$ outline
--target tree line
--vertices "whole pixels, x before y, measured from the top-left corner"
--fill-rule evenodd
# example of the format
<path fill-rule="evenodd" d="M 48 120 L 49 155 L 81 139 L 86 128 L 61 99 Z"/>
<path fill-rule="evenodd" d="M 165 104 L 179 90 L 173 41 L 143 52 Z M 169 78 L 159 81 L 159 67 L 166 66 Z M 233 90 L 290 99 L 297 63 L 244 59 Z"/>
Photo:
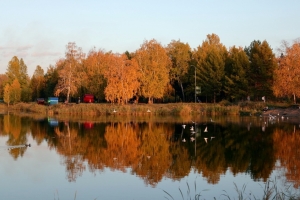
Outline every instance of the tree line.
<path fill-rule="evenodd" d="M 69 42 L 66 46 L 65 57 L 58 60 L 55 64 L 48 67 L 46 73 L 38 64 L 32 77 L 28 77 L 27 67 L 24 61 L 15 56 L 9 61 L 6 73 L 0 75 L 0 96 L 8 105 L 20 102 L 29 102 L 42 97 L 57 96 L 69 102 L 87 93 L 95 95 L 99 102 L 107 102 L 125 104 L 131 101 L 152 103 L 157 102 L 192 102 L 196 101 L 209 102 L 218 102 L 224 100 L 235 102 L 243 100 L 260 100 L 264 99 L 277 100 L 287 100 L 292 99 L 295 103 L 300 94 L 298 87 L 300 83 L 299 75 L 300 69 L 300 42 L 296 39 L 291 46 L 284 40 L 278 51 L 280 56 L 276 56 L 267 41 L 254 40 L 247 48 L 233 46 L 227 49 L 221 42 L 217 34 L 209 34 L 205 40 L 196 49 L 191 49 L 188 43 L 184 43 L 179 40 L 173 40 L 164 47 L 154 39 L 144 42 L 137 51 L 131 52 L 126 51 L 122 54 L 93 49 L 86 54 L 73 42 Z"/>

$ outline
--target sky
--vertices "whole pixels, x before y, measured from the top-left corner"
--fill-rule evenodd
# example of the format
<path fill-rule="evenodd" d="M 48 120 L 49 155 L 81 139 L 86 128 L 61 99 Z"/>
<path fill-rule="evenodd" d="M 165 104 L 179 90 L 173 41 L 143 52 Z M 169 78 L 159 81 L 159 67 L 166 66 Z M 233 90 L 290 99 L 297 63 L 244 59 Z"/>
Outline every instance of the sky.
<path fill-rule="evenodd" d="M 32 76 L 37 66 L 40 65 L 46 73 L 48 67 L 55 64 L 58 60 L 65 57 L 66 45 L 70 42 L 75 42 L 77 46 L 82 48 L 83 52 L 87 54 L 92 49 L 110 51 L 114 53 L 135 52 L 147 40 L 156 39 L 162 46 L 166 46 L 173 40 L 188 43 L 192 49 L 198 48 L 206 38 L 208 34 L 218 34 L 220 42 L 228 48 L 234 46 L 247 47 L 255 40 L 267 41 L 275 54 L 283 40 L 291 43 L 300 37 L 300 1 L 296 0 L 199 0 L 153 0 L 149 1 L 141 0 L 112 0 L 108 1 L 98 0 L 0 0 L 0 74 L 5 74 L 8 64 L 14 55 L 23 59 L 28 69 L 28 76 Z"/>

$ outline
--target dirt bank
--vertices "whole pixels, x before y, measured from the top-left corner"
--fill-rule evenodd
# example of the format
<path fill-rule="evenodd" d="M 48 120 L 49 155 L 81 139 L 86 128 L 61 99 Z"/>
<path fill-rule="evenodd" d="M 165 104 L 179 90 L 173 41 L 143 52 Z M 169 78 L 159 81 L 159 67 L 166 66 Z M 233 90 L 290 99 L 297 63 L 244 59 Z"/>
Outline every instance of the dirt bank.
<path fill-rule="evenodd" d="M 286 108 L 270 108 L 266 111 L 265 111 L 261 114 L 264 116 L 272 115 L 292 117 L 300 117 L 300 109 L 298 105 L 297 106 L 293 106 Z"/>

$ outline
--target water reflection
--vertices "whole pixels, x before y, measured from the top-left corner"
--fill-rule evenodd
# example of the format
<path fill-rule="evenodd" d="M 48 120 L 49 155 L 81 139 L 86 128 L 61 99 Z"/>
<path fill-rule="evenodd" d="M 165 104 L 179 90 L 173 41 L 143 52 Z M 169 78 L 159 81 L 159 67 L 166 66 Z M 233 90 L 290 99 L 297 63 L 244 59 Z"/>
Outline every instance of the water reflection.
<path fill-rule="evenodd" d="M 9 137 L 5 145 L 10 146 L 27 144 L 29 134 L 39 146 L 45 140 L 49 148 L 55 150 L 61 157 L 61 164 L 66 168 L 66 179 L 70 182 L 74 182 L 87 170 L 94 174 L 108 167 L 112 170 L 125 171 L 131 168 L 131 173 L 140 177 L 146 184 L 154 186 L 166 177 L 175 180 L 179 180 L 188 175 L 192 169 L 204 177 L 210 184 L 218 184 L 221 176 L 229 170 L 234 176 L 241 173 L 249 174 L 254 181 L 267 181 L 275 167 L 285 169 L 283 176 L 289 181 L 293 183 L 294 187 L 298 189 L 300 182 L 300 150 L 298 146 L 300 142 L 300 131 L 297 119 L 293 122 L 271 121 L 267 118 L 222 118 L 210 120 L 205 118 L 196 121 L 174 122 L 161 122 L 156 121 L 140 122 L 131 121 L 115 122 L 107 122 L 85 121 L 81 122 L 46 118 L 42 120 L 33 120 L 28 117 L 21 117 L 14 115 L 0 115 L 0 135 Z M 14 148 L 8 151 L 15 160 L 24 155 L 26 148 Z"/>

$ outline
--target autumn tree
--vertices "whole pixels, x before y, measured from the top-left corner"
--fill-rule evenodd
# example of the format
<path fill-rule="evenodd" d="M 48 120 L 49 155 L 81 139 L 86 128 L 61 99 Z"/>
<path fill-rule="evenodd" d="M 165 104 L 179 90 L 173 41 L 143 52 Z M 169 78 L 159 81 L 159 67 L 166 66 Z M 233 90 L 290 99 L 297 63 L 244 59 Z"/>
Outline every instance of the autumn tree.
<path fill-rule="evenodd" d="M 2 99 L 4 95 L 4 88 L 7 82 L 8 82 L 8 78 L 6 74 L 0 74 L 0 99 Z"/>
<path fill-rule="evenodd" d="M 86 60 L 85 58 L 83 66 L 83 70 L 86 74 L 86 78 L 82 85 L 81 92 L 84 93 L 90 93 L 94 95 L 98 98 L 96 99 L 100 99 L 104 100 L 105 99 L 104 90 L 107 84 L 104 75 L 105 71 L 108 70 L 110 53 L 105 53 L 105 52 L 101 50 L 97 51 L 93 48 L 88 54 Z"/>
<path fill-rule="evenodd" d="M 55 95 L 58 96 L 62 93 L 62 94 L 66 95 L 66 101 L 69 102 L 70 95 L 78 94 L 77 93 L 78 87 L 80 87 L 83 75 L 80 66 L 81 68 L 83 57 L 84 59 L 84 55 L 82 52 L 81 48 L 76 46 L 75 42 L 69 42 L 67 46 L 66 47 L 65 59 L 60 59 L 56 64 L 56 65 L 58 69 L 59 78 L 57 86 L 56 84 Z"/>
<path fill-rule="evenodd" d="M 8 65 L 6 74 L 8 78 L 9 83 L 12 84 L 12 82 L 16 79 L 17 79 L 21 87 L 21 100 L 24 101 L 30 101 L 31 99 L 31 91 L 32 93 L 30 86 L 30 79 L 27 73 L 27 67 L 22 58 L 19 60 L 15 55 L 11 60 Z"/>
<path fill-rule="evenodd" d="M 169 75 L 171 63 L 166 51 L 156 40 L 152 39 L 152 40 L 144 42 L 141 46 L 136 52 L 135 57 L 138 63 L 139 69 L 141 74 L 140 83 L 141 81 L 140 91 L 141 95 L 148 99 L 148 103 L 153 103 L 153 98 L 162 98 L 166 89 L 166 87 L 169 82 Z"/>
<path fill-rule="evenodd" d="M 248 93 L 248 88 L 247 73 L 249 69 L 249 63 L 248 58 L 246 54 L 242 48 L 238 48 L 234 46 L 229 49 L 229 53 L 227 59 L 226 58 L 225 71 L 225 76 L 224 91 L 228 98 L 232 100 L 239 100 L 246 97 Z"/>
<path fill-rule="evenodd" d="M 44 83 L 45 85 L 44 70 L 40 67 L 42 66 L 37 65 L 37 66 L 31 79 L 31 86 L 33 93 L 32 92 L 33 96 L 32 94 L 33 99 L 35 99 L 39 97 L 43 96 L 43 90 L 45 86 Z"/>
<path fill-rule="evenodd" d="M 8 107 L 9 106 L 11 102 L 11 97 L 10 99 L 11 93 L 10 95 L 11 88 L 9 83 L 7 83 L 4 87 L 3 95 L 3 99 L 6 104 L 7 102 Z"/>
<path fill-rule="evenodd" d="M 224 70 L 225 66 L 225 62 L 227 55 L 227 50 L 225 46 L 221 43 L 219 38 L 216 34 L 207 35 L 207 40 L 203 41 L 202 45 L 197 47 L 195 51 L 193 56 L 196 62 L 196 68 L 197 82 L 199 82 L 201 86 L 203 94 L 210 96 L 213 96 L 213 102 L 216 102 L 216 96 L 219 95 L 223 88 L 225 71 Z"/>
<path fill-rule="evenodd" d="M 261 41 L 253 41 L 249 46 L 244 49 L 249 58 L 250 66 L 248 74 L 249 74 L 248 81 L 249 83 L 250 95 L 254 97 L 254 99 L 261 99 L 262 96 L 270 97 L 272 96 L 273 74 L 276 67 L 276 60 L 271 48 L 267 42 L 268 41 L 259 42 Z"/>
<path fill-rule="evenodd" d="M 129 99 L 133 98 L 137 91 L 140 86 L 139 77 L 140 79 L 140 73 L 139 68 L 135 59 L 128 60 L 125 54 L 121 55 L 115 54 L 111 55 L 112 59 L 113 59 L 109 66 L 107 71 L 105 71 L 104 76 L 107 80 L 107 85 L 105 89 L 105 97 L 107 101 L 113 102 L 117 102 L 121 104 L 127 103 Z"/>
<path fill-rule="evenodd" d="M 21 99 L 21 93 L 22 91 L 21 86 L 18 80 L 19 79 L 15 79 L 11 85 L 10 89 L 11 89 L 10 93 L 11 97 L 10 98 L 12 103 L 16 103 L 20 101 Z"/>
<path fill-rule="evenodd" d="M 21 98 L 21 89 L 20 84 L 18 80 L 19 79 L 15 79 L 12 83 L 12 84 L 7 83 L 4 88 L 4 102 L 5 102 L 9 105 L 11 103 L 15 103 L 20 102 Z"/>
<path fill-rule="evenodd" d="M 185 44 L 179 41 L 172 40 L 171 43 L 170 42 L 166 48 L 167 52 L 167 53 L 172 63 L 170 70 L 170 78 L 173 82 L 174 83 L 178 84 L 181 90 L 182 96 L 183 101 L 185 101 L 185 97 L 182 79 L 185 74 L 187 74 L 189 68 L 189 64 L 191 60 L 191 51 L 190 47 L 187 43 Z"/>
<path fill-rule="evenodd" d="M 295 43 L 290 46 L 287 42 L 283 41 L 282 45 L 283 47 L 281 50 L 281 55 L 278 59 L 278 66 L 274 71 L 274 78 L 273 91 L 275 96 L 280 97 L 288 97 L 292 96 L 293 98 L 294 103 L 296 103 L 296 97 L 300 97 L 299 85 L 300 87 L 300 80 L 299 76 L 300 70 L 300 43 L 299 41 L 295 41 L 293 42 Z"/>

